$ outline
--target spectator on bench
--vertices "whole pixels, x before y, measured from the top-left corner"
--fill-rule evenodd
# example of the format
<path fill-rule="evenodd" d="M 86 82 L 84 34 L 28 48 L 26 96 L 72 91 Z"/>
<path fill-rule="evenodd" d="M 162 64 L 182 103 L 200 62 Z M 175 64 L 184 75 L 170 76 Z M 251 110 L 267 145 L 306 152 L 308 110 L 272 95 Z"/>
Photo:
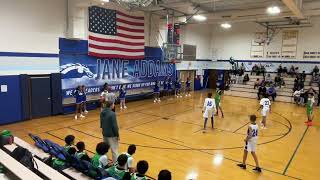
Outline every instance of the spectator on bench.
<path fill-rule="evenodd" d="M 293 77 L 295 73 L 295 69 L 293 65 L 292 65 L 290 69 L 288 74 L 292 77 Z"/>
<path fill-rule="evenodd" d="M 273 82 L 270 74 L 267 74 L 266 79 L 265 77 L 265 82 L 266 86 L 270 86 L 268 85 L 272 84 L 272 82 Z"/>
<path fill-rule="evenodd" d="M 67 153 L 69 149 L 74 146 L 74 144 L 75 136 L 71 135 L 67 135 L 65 138 L 65 144 L 64 149 Z"/>
<path fill-rule="evenodd" d="M 303 71 L 300 76 L 302 81 L 305 82 L 306 76 L 306 75 L 305 71 Z"/>
<path fill-rule="evenodd" d="M 109 175 L 116 179 L 120 179 L 122 180 L 126 173 L 130 173 L 128 172 L 126 172 L 125 166 L 127 162 L 128 157 L 124 154 L 121 154 L 117 159 L 117 165 L 115 165 L 111 167 L 106 170 Z"/>
<path fill-rule="evenodd" d="M 245 70 L 245 68 L 244 63 L 241 63 L 240 69 L 239 76 L 242 76 L 244 74 Z"/>
<path fill-rule="evenodd" d="M 257 76 L 258 68 L 257 64 L 256 64 L 252 67 L 251 74 L 252 76 L 253 74 L 254 72 Z"/>
<path fill-rule="evenodd" d="M 313 70 L 312 72 L 312 76 L 318 75 L 319 71 L 319 69 L 317 65 L 316 65 Z"/>
<path fill-rule="evenodd" d="M 260 79 L 258 77 L 254 85 L 254 88 L 255 90 L 257 86 L 258 88 L 261 84 Z"/>
<path fill-rule="evenodd" d="M 133 163 L 134 162 L 133 155 L 135 154 L 136 150 L 136 146 L 133 144 L 131 144 L 131 146 L 130 144 L 126 153 L 124 153 L 127 157 L 128 159 L 126 164 L 125 169 L 131 173 L 135 172 L 135 169 Z"/>
<path fill-rule="evenodd" d="M 107 153 L 110 147 L 107 143 L 103 142 L 101 142 L 97 144 L 96 149 L 96 153 L 92 158 L 91 162 L 94 167 L 98 168 L 98 167 L 106 169 L 107 168 L 111 166 L 113 162 L 108 159 Z"/>
<path fill-rule="evenodd" d="M 132 175 L 131 180 L 147 180 L 147 177 L 145 175 L 149 167 L 148 162 L 144 160 L 140 161 L 137 164 L 137 172 Z"/>
<path fill-rule="evenodd" d="M 264 84 L 260 86 L 258 90 L 257 97 L 258 95 L 258 100 L 259 100 L 262 98 L 260 97 L 265 95 L 267 90 L 265 86 L 264 85 Z"/>
<path fill-rule="evenodd" d="M 84 142 L 81 141 L 77 143 L 76 146 L 78 150 L 76 154 L 76 155 L 80 160 L 84 160 L 90 162 L 91 162 L 91 160 L 89 156 L 87 154 L 85 150 L 85 146 Z"/>
<path fill-rule="evenodd" d="M 278 73 L 274 80 L 275 84 L 276 87 L 280 87 L 280 89 L 282 84 L 281 81 L 281 77 Z"/>
<path fill-rule="evenodd" d="M 246 84 L 250 79 L 248 74 L 245 74 L 244 78 L 243 79 L 243 84 Z"/>
<path fill-rule="evenodd" d="M 172 176 L 171 178 L 171 172 L 167 170 L 162 170 L 159 172 L 158 179 L 159 180 L 171 180 Z"/>
<path fill-rule="evenodd" d="M 280 64 L 277 70 L 277 72 L 281 77 L 282 72 L 283 74 L 283 69 L 281 65 Z"/>
<path fill-rule="evenodd" d="M 271 96 L 273 101 L 275 101 L 276 96 L 277 96 L 275 87 L 274 86 L 273 84 L 272 86 L 268 88 L 267 93 L 268 96 Z"/>
<path fill-rule="evenodd" d="M 287 67 L 284 67 L 282 71 L 283 76 L 284 75 L 287 75 L 288 73 Z"/>

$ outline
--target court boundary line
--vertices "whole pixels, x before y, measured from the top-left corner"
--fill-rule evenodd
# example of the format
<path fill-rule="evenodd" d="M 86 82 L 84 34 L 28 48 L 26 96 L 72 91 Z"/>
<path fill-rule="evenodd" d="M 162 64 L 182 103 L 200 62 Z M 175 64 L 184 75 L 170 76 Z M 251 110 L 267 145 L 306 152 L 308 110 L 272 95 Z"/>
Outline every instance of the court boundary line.
<path fill-rule="evenodd" d="M 284 175 L 286 175 L 287 171 L 289 168 L 289 167 L 291 164 L 296 154 L 302 143 L 302 141 L 303 141 L 306 134 L 309 128 L 309 126 L 307 126 L 301 138 L 300 139 L 299 143 L 298 144 L 295 149 L 295 150 L 292 155 L 285 168 L 283 172 Z"/>

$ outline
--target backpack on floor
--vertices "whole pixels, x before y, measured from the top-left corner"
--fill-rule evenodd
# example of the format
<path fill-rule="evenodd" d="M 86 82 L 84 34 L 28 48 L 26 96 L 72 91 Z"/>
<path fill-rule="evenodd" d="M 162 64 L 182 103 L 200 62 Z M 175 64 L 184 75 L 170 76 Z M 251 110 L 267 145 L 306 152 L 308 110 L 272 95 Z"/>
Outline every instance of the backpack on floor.
<path fill-rule="evenodd" d="M 30 151 L 22 147 L 18 146 L 18 147 L 14 149 L 14 150 L 11 154 L 11 156 L 22 164 L 29 169 L 32 170 L 38 169 L 38 167 L 33 157 L 33 156 Z"/>

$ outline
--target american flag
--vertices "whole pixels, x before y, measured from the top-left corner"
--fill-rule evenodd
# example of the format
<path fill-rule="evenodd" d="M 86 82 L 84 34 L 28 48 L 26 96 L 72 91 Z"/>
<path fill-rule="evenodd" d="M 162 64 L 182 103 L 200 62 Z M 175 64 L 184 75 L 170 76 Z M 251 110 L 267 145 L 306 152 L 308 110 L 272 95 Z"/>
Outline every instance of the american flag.
<path fill-rule="evenodd" d="M 95 6 L 91 6 L 93 7 L 89 7 L 89 29 L 88 36 L 89 55 L 97 57 L 108 58 L 135 59 L 144 59 L 144 17 L 132 16 L 119 11 L 107 9 Z"/>

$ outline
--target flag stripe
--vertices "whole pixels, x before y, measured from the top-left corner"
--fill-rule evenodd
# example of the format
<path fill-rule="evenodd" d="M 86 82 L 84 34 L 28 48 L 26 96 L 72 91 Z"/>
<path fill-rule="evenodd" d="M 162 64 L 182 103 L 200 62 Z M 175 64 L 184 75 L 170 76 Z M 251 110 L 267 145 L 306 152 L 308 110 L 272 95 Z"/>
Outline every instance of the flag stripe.
<path fill-rule="evenodd" d="M 125 24 L 126 23 L 117 22 L 116 25 L 119 26 L 126 27 L 131 29 L 144 30 L 144 26 L 137 26 Z"/>
<path fill-rule="evenodd" d="M 118 14 L 115 16 L 118 18 L 126 21 L 140 23 L 144 23 L 144 20 L 138 20 L 126 17 L 127 16 L 123 16 Z"/>
<path fill-rule="evenodd" d="M 122 30 L 124 30 L 130 32 L 135 32 L 144 33 L 144 29 L 134 29 L 130 28 L 117 25 L 117 29 Z"/>
<path fill-rule="evenodd" d="M 91 36 L 89 36 L 89 40 L 97 41 L 99 42 L 112 43 L 116 43 L 125 45 L 136 46 L 144 46 L 144 42 L 138 43 L 123 41 L 116 39 L 107 39 Z"/>
<path fill-rule="evenodd" d="M 116 19 L 118 23 L 119 22 L 124 23 L 129 25 L 140 26 L 144 26 L 144 23 L 138 23 L 125 20 L 121 19 L 117 17 Z"/>
<path fill-rule="evenodd" d="M 109 57 L 107 58 L 114 58 L 127 59 L 131 60 L 130 59 L 134 60 L 139 59 L 144 59 L 144 55 L 140 56 L 131 56 L 131 55 L 129 56 L 123 55 L 107 54 L 103 54 L 99 53 L 89 52 L 89 55 L 92 56 L 103 58 Z"/>
<path fill-rule="evenodd" d="M 140 16 L 136 16 L 128 15 L 119 11 L 117 11 L 118 14 L 123 16 L 135 19 L 140 20 L 144 20 L 144 17 Z"/>
<path fill-rule="evenodd" d="M 93 44 L 89 44 L 89 47 L 92 48 L 98 49 L 101 50 L 109 50 L 116 51 L 131 52 L 144 52 L 144 49 L 130 49 L 126 48 L 114 47 L 102 46 Z"/>
<path fill-rule="evenodd" d="M 132 36 L 140 36 L 141 39 L 141 37 L 144 38 L 144 33 L 139 33 L 133 32 L 122 30 L 117 29 L 119 30 L 117 31 L 119 35 L 120 32 L 120 34 L 124 34 Z"/>
<path fill-rule="evenodd" d="M 114 39 L 119 40 L 124 42 L 139 43 L 143 43 L 145 42 L 144 39 L 134 39 L 123 37 L 117 36 L 107 35 L 103 35 L 95 33 L 91 33 L 90 31 L 89 35 L 92 36 L 99 38 L 106 39 Z"/>
<path fill-rule="evenodd" d="M 142 44 L 137 46 L 133 45 L 129 45 L 121 44 L 117 42 L 113 43 L 115 42 L 101 42 L 93 40 L 90 40 L 89 38 L 89 44 L 92 44 L 100 46 L 111 47 L 116 47 L 130 49 L 144 49 L 144 45 L 142 42 Z"/>
<path fill-rule="evenodd" d="M 144 39 L 144 36 L 133 36 L 121 33 L 117 33 L 117 36 L 131 39 Z"/>
<path fill-rule="evenodd" d="M 144 55 L 144 52 L 128 52 L 116 50 L 103 50 L 92 48 L 92 51 L 89 52 L 91 52 L 103 54 L 109 54 L 120 55 L 131 56 L 129 55 L 136 56 L 140 56 Z"/>

